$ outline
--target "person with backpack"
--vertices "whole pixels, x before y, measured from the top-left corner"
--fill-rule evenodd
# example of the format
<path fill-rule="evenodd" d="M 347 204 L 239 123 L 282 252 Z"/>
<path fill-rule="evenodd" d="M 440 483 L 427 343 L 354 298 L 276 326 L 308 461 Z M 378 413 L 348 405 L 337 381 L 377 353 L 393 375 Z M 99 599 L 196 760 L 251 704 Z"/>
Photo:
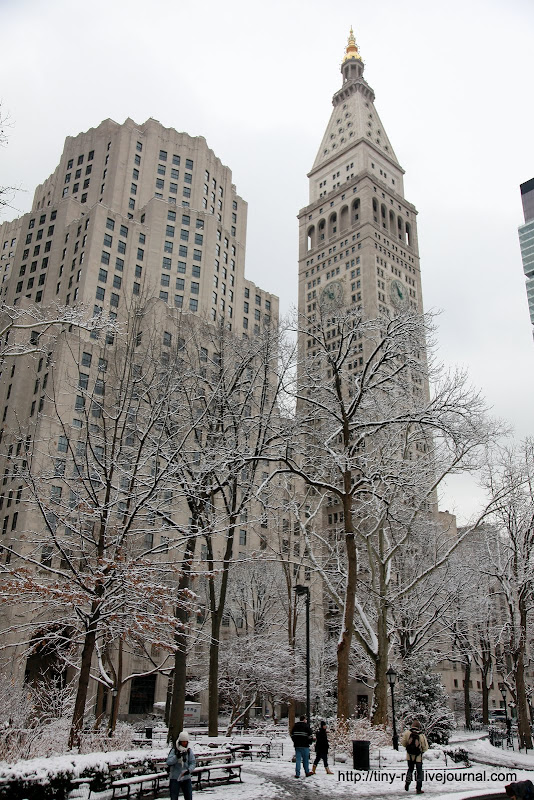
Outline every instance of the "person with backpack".
<path fill-rule="evenodd" d="M 412 780 L 414 769 L 416 769 L 416 787 L 417 793 L 423 793 L 422 785 L 423 779 L 422 760 L 423 762 L 423 753 L 428 750 L 428 743 L 426 737 L 422 732 L 421 723 L 415 718 L 411 724 L 410 728 L 405 731 L 402 736 L 401 745 L 406 748 L 406 758 L 408 763 L 408 767 L 405 784 L 405 790 L 408 791 Z"/>
<path fill-rule="evenodd" d="M 170 800 L 178 800 L 181 788 L 185 800 L 192 800 L 192 785 L 191 776 L 196 764 L 195 757 L 192 750 L 189 746 L 189 735 L 187 731 L 183 731 L 179 734 L 177 742 L 173 741 L 173 744 L 166 761 L 167 766 L 170 767 L 169 782 Z"/>

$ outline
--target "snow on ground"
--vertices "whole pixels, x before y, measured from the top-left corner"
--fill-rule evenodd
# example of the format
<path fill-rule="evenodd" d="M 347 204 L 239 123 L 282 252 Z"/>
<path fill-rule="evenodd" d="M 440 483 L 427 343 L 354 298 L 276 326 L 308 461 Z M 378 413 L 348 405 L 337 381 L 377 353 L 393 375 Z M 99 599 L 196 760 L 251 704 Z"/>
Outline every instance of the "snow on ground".
<path fill-rule="evenodd" d="M 316 775 L 308 778 L 295 779 L 295 766 L 291 760 L 294 752 L 290 738 L 283 740 L 283 756 L 262 761 L 244 762 L 242 774 L 243 782 L 205 788 L 199 796 L 209 800 L 317 800 L 347 800 L 355 797 L 373 800 L 385 797 L 398 798 L 411 796 L 404 792 L 405 754 L 386 747 L 371 753 L 371 770 L 366 772 L 353 771 L 351 758 L 345 763 L 330 763 L 334 775 L 326 775 L 322 762 L 318 767 Z M 460 746 L 469 751 L 473 758 L 485 763 L 474 763 L 469 769 L 445 759 L 441 749 L 430 750 L 424 757 L 425 778 L 424 792 L 434 800 L 461 800 L 483 794 L 503 795 L 505 784 L 518 780 L 534 779 L 534 756 L 493 747 L 486 739 L 472 739 L 470 735 L 451 743 L 451 750 Z M 79 774 L 84 768 L 108 761 L 111 754 L 95 754 L 79 756 L 72 755 L 51 759 L 36 759 L 32 764 L 36 772 L 49 773 L 51 762 L 59 762 Z M 142 751 L 113 753 L 113 760 L 116 764 L 134 754 L 138 759 Z M 100 793 L 91 793 L 91 800 L 110 800 L 111 790 Z M 70 798 L 87 798 L 88 786 L 72 793 Z M 28 761 L 11 766 L 15 774 L 27 769 Z M 165 749 L 145 751 L 145 755 L 167 755 Z M 415 796 L 415 783 L 411 783 L 411 794 Z M 161 800 L 169 800 L 168 794 L 161 794 Z"/>

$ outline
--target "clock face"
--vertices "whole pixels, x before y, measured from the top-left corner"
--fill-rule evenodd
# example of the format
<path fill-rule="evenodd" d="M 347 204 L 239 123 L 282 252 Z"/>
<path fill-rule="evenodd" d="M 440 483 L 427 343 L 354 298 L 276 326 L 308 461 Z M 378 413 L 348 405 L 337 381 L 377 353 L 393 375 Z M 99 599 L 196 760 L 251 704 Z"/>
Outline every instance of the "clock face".
<path fill-rule="evenodd" d="M 406 287 L 398 279 L 393 279 L 390 284 L 390 289 L 389 287 L 391 301 L 396 308 L 403 310 L 407 308 L 409 301 Z"/>
<path fill-rule="evenodd" d="M 323 290 L 321 294 L 321 300 L 323 303 L 332 304 L 341 302 L 343 295 L 343 285 L 341 281 L 335 280 L 328 284 Z"/>

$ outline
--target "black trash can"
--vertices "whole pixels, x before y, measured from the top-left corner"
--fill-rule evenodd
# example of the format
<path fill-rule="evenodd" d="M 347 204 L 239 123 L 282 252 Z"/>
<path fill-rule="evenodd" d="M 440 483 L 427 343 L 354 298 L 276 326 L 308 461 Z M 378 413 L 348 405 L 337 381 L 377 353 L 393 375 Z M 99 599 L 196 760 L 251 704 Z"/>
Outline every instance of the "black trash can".
<path fill-rule="evenodd" d="M 145 727 L 145 738 L 148 740 L 152 740 L 153 736 L 153 728 L 151 727 Z"/>
<path fill-rule="evenodd" d="M 370 741 L 366 740 L 353 740 L 352 744 L 353 746 L 353 766 L 355 770 L 361 770 L 368 771 L 370 768 Z"/>

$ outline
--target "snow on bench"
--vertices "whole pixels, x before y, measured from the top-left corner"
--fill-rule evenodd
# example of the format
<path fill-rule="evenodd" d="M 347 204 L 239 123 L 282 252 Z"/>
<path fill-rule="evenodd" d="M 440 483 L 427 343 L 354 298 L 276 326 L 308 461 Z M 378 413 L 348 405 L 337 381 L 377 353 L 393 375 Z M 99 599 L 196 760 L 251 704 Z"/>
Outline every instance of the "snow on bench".
<path fill-rule="evenodd" d="M 227 782 L 237 778 L 242 782 L 241 774 L 242 762 L 234 762 L 230 763 L 223 763 L 207 764 L 203 766 L 196 767 L 192 772 L 192 776 L 197 776 L 196 788 L 201 789 L 201 783 L 205 781 L 203 775 L 207 774 L 206 782 L 209 783 L 216 781 Z M 224 771 L 226 774 L 212 778 L 211 773 L 217 771 Z"/>
<path fill-rule="evenodd" d="M 146 789 L 155 793 L 159 792 L 160 782 L 163 780 L 168 780 L 168 775 L 165 771 L 146 775 L 140 775 L 115 781 L 110 785 L 113 791 L 112 798 L 116 798 L 116 792 L 126 788 L 126 794 L 120 794 L 119 797 L 130 797 L 130 790 L 138 786 L 137 795 L 139 798 L 145 790 L 143 784 L 147 783 L 152 784 Z"/>

